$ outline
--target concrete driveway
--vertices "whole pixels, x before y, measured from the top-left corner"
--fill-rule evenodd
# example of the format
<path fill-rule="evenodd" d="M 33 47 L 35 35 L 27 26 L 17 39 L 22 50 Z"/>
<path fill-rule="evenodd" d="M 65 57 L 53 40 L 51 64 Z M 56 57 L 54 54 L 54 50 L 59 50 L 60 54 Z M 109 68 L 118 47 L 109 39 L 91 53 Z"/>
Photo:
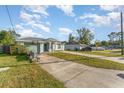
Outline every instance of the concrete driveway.
<path fill-rule="evenodd" d="M 92 88 L 98 88 L 96 87 L 100 88 L 119 87 L 124 87 L 124 71 L 114 70 L 104 69 L 91 67 L 69 61 L 65 61 L 65 60 L 54 57 L 49 56 L 45 54 L 41 54 L 40 57 L 41 58 L 39 63 L 42 68 L 51 74 L 56 78 L 61 81 L 64 82 L 65 86 L 65 87 L 74 88 L 85 88 L 83 87 Z"/>

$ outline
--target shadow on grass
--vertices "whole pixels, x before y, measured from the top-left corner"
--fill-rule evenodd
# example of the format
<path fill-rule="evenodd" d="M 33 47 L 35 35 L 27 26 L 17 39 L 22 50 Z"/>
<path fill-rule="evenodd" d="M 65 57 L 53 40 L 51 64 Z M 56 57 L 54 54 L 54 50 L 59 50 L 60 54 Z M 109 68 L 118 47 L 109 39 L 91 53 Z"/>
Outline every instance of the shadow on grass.
<path fill-rule="evenodd" d="M 4 58 L 9 57 L 11 58 L 12 57 L 16 58 L 16 62 L 23 62 L 23 64 L 15 64 L 17 63 L 10 65 L 12 64 L 5 65 L 5 63 L 2 67 L 1 65 L 0 68 L 7 67 L 15 67 L 24 66 L 33 65 L 28 63 L 30 63 L 29 59 L 26 54 L 18 55 L 14 55 L 6 54 L 2 53 L 4 54 L 0 54 L 0 57 L 6 57 Z M 26 63 L 25 64 L 25 62 L 26 62 Z"/>
<path fill-rule="evenodd" d="M 36 63 L 35 62 L 28 64 L 24 64 L 12 65 L 8 65 L 0 66 L 0 68 L 11 67 L 16 67 L 27 66 L 40 64 L 49 64 L 56 63 L 67 62 L 65 61 L 58 61 L 60 62 L 56 61 L 52 61 L 54 62 L 46 62 L 48 63 L 44 62 L 40 62 Z"/>
<path fill-rule="evenodd" d="M 18 62 L 23 61 L 28 61 L 29 60 L 26 54 L 17 55 L 13 55 L 7 54 L 2 53 L 1 55 L 0 53 L 0 57 L 12 56 L 16 56 L 16 58 Z"/>
<path fill-rule="evenodd" d="M 28 61 L 29 60 L 26 54 L 22 55 L 16 55 L 16 58 L 18 62 L 24 61 Z"/>
<path fill-rule="evenodd" d="M 9 54 L 0 53 L 0 57 L 5 57 L 9 55 Z"/>
<path fill-rule="evenodd" d="M 52 61 L 48 62 L 36 62 L 38 63 L 34 62 L 30 63 L 26 64 L 28 63 L 23 64 L 13 65 L 8 65 L 0 66 L 0 68 L 9 67 L 16 67 L 27 66 L 40 64 L 51 64 L 55 63 L 68 62 L 65 60 L 61 61 L 54 61 L 50 62 Z M 71 61 L 73 60 L 68 60 Z"/>
<path fill-rule="evenodd" d="M 0 68 L 11 67 L 17 67 L 26 66 L 33 65 L 37 65 L 35 64 L 31 63 L 29 64 L 25 64 L 13 65 L 8 65 L 0 66 Z"/>
<path fill-rule="evenodd" d="M 110 51 L 110 53 L 122 54 L 121 53 L 121 51 Z"/>

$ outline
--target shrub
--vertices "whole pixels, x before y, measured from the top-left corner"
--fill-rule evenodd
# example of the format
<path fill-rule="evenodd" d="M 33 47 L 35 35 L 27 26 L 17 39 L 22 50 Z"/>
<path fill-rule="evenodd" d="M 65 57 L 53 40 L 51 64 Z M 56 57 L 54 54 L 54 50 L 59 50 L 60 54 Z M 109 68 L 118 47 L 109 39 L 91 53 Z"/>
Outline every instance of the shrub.
<path fill-rule="evenodd" d="M 80 49 L 76 48 L 75 47 L 75 51 L 78 51 Z"/>
<path fill-rule="evenodd" d="M 25 46 L 21 45 L 10 45 L 10 54 L 14 55 L 19 54 L 26 54 L 27 52 L 27 50 Z"/>

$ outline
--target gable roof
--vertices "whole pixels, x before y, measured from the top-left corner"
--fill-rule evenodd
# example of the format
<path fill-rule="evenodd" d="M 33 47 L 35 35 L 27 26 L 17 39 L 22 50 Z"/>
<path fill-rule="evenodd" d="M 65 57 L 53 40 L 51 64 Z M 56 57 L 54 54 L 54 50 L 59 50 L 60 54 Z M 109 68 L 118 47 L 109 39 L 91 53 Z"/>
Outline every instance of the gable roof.
<path fill-rule="evenodd" d="M 48 41 L 55 42 L 61 42 L 53 38 L 43 39 L 44 38 L 31 37 L 24 37 L 26 38 L 21 38 L 15 41 L 22 41 L 26 42 L 39 41 L 47 41 L 50 42 Z"/>
<path fill-rule="evenodd" d="M 55 41 L 53 42 L 59 41 L 53 38 L 49 38 L 44 40 L 51 41 Z"/>
<path fill-rule="evenodd" d="M 21 38 L 18 40 L 29 40 L 34 41 L 32 40 L 36 41 L 34 40 L 38 41 L 42 41 L 46 40 L 42 38 L 30 37 L 24 37 L 26 38 Z"/>

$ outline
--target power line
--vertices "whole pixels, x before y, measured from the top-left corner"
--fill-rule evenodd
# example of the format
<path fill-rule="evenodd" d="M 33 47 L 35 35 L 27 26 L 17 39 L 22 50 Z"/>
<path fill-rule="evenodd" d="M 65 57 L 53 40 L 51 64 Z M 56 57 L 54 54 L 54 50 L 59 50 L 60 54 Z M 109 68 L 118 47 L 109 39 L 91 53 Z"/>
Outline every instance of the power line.
<path fill-rule="evenodd" d="M 12 20 L 11 16 L 10 15 L 9 9 L 8 8 L 6 4 L 5 7 L 10 21 L 10 23 L 14 32 L 15 32 L 14 26 Z"/>

